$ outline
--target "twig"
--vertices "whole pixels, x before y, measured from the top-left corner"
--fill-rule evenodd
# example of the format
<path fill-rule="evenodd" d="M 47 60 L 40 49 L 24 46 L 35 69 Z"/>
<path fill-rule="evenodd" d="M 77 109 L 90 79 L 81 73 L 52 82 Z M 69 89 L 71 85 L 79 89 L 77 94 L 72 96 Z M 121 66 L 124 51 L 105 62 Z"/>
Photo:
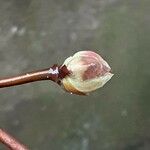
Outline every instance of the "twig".
<path fill-rule="evenodd" d="M 29 150 L 29 149 L 25 147 L 27 146 L 25 146 L 19 142 L 13 137 L 6 132 L 4 130 L 0 129 L 0 142 L 4 144 L 6 146 L 11 150 Z"/>
<path fill-rule="evenodd" d="M 13 86 L 19 85 L 32 82 L 44 80 L 50 80 L 55 82 L 59 84 L 61 84 L 61 80 L 70 73 L 65 65 L 63 66 L 53 65 L 53 66 L 47 69 L 37 71 L 23 74 L 24 75 L 20 75 L 13 77 L 2 79 L 0 79 L 0 88 L 8 87 Z M 0 142 L 2 143 L 12 150 L 28 150 L 24 145 L 20 143 L 10 135 L 6 132 L 4 130 L 0 129 Z"/>
<path fill-rule="evenodd" d="M 51 67 L 46 69 L 33 72 L 22 74 L 24 75 L 20 75 L 13 77 L 2 79 L 0 79 L 0 88 L 8 87 L 13 86 L 19 85 L 32 82 L 44 80 L 50 80 L 55 82 L 59 84 L 60 84 L 62 78 L 64 78 L 67 74 L 68 76 L 69 72 L 66 67 L 67 66 L 62 66 L 54 65 Z"/>

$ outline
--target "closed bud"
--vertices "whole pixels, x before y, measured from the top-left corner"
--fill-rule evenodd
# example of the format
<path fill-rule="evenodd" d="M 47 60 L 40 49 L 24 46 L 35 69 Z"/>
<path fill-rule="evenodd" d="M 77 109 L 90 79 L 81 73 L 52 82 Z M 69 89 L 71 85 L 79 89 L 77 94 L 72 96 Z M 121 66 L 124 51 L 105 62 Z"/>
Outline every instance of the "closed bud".
<path fill-rule="evenodd" d="M 63 65 L 65 65 L 70 72 L 70 74 L 64 78 L 62 79 L 62 83 L 64 86 L 64 87 L 68 92 L 80 95 L 85 95 L 90 92 L 95 90 L 103 86 L 106 82 L 110 80 L 113 75 L 110 71 L 111 71 L 111 69 L 107 62 L 99 55 L 96 53 L 92 51 L 79 51 L 72 56 L 66 59 Z"/>

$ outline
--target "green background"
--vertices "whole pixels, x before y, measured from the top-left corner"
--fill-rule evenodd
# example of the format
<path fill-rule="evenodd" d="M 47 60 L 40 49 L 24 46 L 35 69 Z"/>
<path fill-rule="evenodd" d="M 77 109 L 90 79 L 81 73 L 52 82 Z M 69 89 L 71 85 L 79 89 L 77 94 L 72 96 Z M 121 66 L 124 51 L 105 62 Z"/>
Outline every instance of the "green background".
<path fill-rule="evenodd" d="M 71 95 L 63 91 L 60 87 L 49 81 L 39 82 L 10 88 L 0 89 L 0 127 L 6 130 L 33 150 L 150 150 L 150 33 L 150 0 L 0 0 L 0 77 L 12 76 L 21 73 L 48 67 L 55 63 L 61 64 L 69 56 L 80 50 L 93 50 L 102 55 L 112 68 L 114 75 L 112 79 L 102 88 L 87 96 L 81 96 Z M 0 150 L 5 150 L 6 148 L 0 144 Z"/>

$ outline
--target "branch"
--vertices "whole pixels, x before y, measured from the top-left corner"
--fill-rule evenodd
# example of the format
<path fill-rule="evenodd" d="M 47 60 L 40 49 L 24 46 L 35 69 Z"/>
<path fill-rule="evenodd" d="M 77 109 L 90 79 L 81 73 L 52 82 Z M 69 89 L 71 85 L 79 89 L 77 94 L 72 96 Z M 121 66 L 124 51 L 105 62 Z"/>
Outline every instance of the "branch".
<path fill-rule="evenodd" d="M 10 150 L 30 150 L 24 146 L 24 145 L 19 142 L 13 137 L 6 132 L 4 130 L 0 129 L 0 142 L 7 146 Z"/>
<path fill-rule="evenodd" d="M 66 67 L 67 66 L 63 66 L 53 65 L 52 67 L 42 70 L 32 72 L 23 74 L 24 75 L 20 75 L 13 77 L 2 79 L 0 79 L 0 88 L 8 87 L 13 86 L 24 84 L 37 81 L 46 80 L 50 80 L 55 82 L 59 84 L 60 84 L 62 78 L 64 78 L 67 74 L 68 76 L 69 72 Z"/>
<path fill-rule="evenodd" d="M 22 75 L 20 75 L 13 77 L 2 79 L 0 79 L 0 88 L 8 87 L 13 86 L 24 84 L 37 81 L 46 80 L 50 80 L 55 82 L 59 84 L 61 84 L 61 80 L 66 76 L 69 75 L 69 71 L 67 70 L 66 66 L 62 66 L 54 65 L 53 66 L 47 69 L 31 72 L 30 73 L 26 73 Z M 2 143 L 12 150 L 28 150 L 24 145 L 19 142 L 14 138 L 6 132 L 4 130 L 0 129 L 0 143 Z"/>

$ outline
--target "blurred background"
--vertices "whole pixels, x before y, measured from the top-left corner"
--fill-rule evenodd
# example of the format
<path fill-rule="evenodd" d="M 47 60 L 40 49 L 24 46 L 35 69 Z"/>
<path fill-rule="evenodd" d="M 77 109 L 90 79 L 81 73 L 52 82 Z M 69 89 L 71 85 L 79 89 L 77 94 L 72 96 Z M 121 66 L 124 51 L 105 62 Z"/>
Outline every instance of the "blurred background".
<path fill-rule="evenodd" d="M 0 77 L 6 77 L 34 70 L 46 68 L 55 63 L 61 64 L 69 56 L 80 50 L 93 50 L 102 55 L 112 68 L 115 75 L 104 87 L 87 96 L 81 96 L 71 95 L 63 91 L 60 87 L 49 81 L 38 82 L 15 87 L 0 89 L 0 128 L 4 129 L 28 146 L 32 150 L 150 150 L 150 50 L 150 1 L 148 0 L 0 0 Z M 4 146 L 0 145 L 0 150 L 6 150 Z"/>

